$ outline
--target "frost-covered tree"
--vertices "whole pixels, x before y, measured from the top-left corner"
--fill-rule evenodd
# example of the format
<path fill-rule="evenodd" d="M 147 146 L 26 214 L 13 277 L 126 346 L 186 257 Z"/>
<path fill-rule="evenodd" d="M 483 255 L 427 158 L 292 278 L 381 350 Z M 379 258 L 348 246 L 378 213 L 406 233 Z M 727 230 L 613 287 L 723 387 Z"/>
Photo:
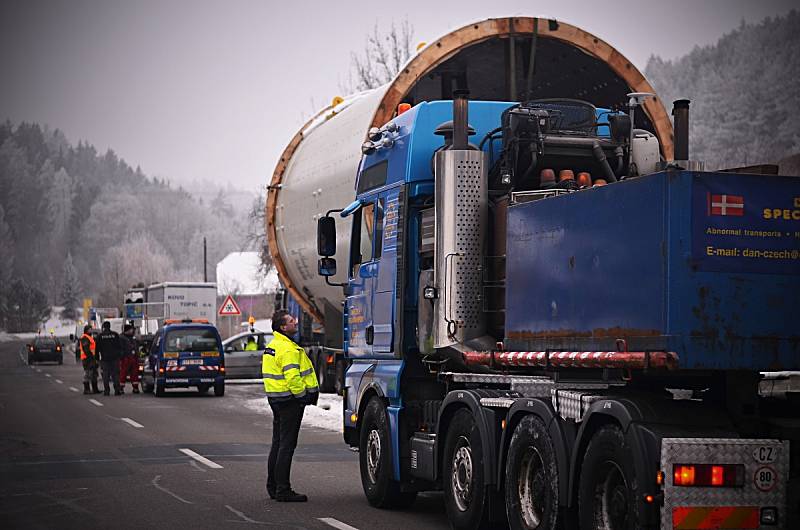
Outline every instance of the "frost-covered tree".
<path fill-rule="evenodd" d="M 77 271 L 75 267 L 71 253 L 68 253 L 64 265 L 60 304 L 64 306 L 62 313 L 62 317 L 66 319 L 76 319 L 78 308 L 80 304 L 81 288 Z"/>

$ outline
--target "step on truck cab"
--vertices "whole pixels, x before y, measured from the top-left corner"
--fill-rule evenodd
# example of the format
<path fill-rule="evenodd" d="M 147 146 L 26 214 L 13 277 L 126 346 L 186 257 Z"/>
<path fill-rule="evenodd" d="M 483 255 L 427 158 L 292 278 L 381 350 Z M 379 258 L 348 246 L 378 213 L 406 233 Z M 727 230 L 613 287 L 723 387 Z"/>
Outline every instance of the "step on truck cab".
<path fill-rule="evenodd" d="M 216 327 L 201 319 L 168 320 L 156 334 L 151 346 L 148 360 L 144 369 L 143 385 L 146 391 L 154 391 L 157 397 L 162 397 L 168 388 L 185 388 L 196 387 L 200 394 L 206 393 L 212 387 L 214 391 L 214 395 L 220 397 L 224 395 L 225 387 L 225 362 L 221 339 Z"/>

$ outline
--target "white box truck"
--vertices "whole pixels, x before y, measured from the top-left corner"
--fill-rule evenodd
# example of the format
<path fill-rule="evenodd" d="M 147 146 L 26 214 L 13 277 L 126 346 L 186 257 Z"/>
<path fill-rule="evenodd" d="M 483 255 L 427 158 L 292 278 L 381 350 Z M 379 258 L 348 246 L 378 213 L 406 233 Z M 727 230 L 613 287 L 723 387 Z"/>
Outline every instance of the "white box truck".
<path fill-rule="evenodd" d="M 146 301 L 149 308 L 158 307 L 157 303 L 164 303 L 163 310 L 165 314 L 157 316 L 148 312 L 149 318 L 178 319 L 205 319 L 211 324 L 216 325 L 216 299 L 217 289 L 215 283 L 195 282 L 165 282 L 149 286 L 146 290 Z"/>

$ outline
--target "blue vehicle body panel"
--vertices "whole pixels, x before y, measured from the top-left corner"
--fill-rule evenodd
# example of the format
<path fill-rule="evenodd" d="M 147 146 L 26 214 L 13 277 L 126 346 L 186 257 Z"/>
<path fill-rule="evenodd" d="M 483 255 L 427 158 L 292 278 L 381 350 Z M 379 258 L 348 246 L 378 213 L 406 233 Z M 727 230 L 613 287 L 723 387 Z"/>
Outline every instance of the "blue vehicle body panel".
<path fill-rule="evenodd" d="M 510 207 L 507 240 L 507 284 L 506 317 L 506 348 L 510 350 L 537 350 L 551 348 L 589 351 L 609 349 L 615 338 L 626 338 L 630 350 L 651 349 L 674 351 L 678 354 L 680 369 L 768 370 L 791 370 L 800 368 L 800 327 L 795 316 L 800 312 L 800 219 L 764 219 L 766 210 L 800 210 L 794 203 L 800 195 L 800 180 L 787 177 L 669 172 Z M 724 216 L 719 205 L 722 195 L 729 201 L 743 200 L 744 207 L 728 206 Z M 763 256 L 745 256 L 746 251 L 762 252 Z"/>

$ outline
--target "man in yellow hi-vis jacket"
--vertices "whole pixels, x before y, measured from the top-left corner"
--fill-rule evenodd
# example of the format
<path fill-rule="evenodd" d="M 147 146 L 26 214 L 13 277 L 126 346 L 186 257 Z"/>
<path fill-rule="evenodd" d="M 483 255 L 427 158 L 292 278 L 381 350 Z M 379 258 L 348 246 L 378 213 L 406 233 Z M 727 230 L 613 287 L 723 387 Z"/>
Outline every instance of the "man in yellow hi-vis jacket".
<path fill-rule="evenodd" d="M 268 459 L 267 482 L 267 492 L 271 498 L 284 502 L 307 502 L 307 496 L 293 491 L 290 485 L 290 473 L 292 457 L 297 444 L 298 437 L 305 405 L 316 404 L 319 394 L 318 381 L 311 362 L 304 349 L 292 341 L 290 337 L 296 333 L 298 322 L 286 310 L 280 310 L 273 313 L 272 324 L 274 339 L 268 344 L 262 359 L 262 374 L 264 385 L 273 414 L 273 428 L 271 449 Z"/>

